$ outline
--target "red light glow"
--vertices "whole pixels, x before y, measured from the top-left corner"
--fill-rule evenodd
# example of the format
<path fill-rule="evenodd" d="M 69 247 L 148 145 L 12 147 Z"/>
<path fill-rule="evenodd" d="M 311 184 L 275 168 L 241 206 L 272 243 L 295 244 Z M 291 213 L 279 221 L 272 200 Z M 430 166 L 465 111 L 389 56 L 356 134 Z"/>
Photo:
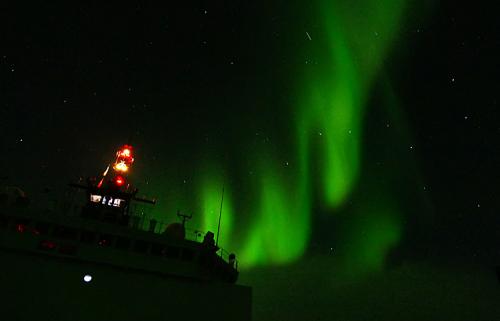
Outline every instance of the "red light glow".
<path fill-rule="evenodd" d="M 51 250 L 57 247 L 56 243 L 53 242 L 48 240 L 42 240 L 40 243 L 40 248 L 47 250 Z"/>
<path fill-rule="evenodd" d="M 117 158 L 120 159 L 124 159 L 127 163 L 131 163 L 133 162 L 132 151 L 132 146 L 128 145 L 124 145 L 117 153 Z"/>
<path fill-rule="evenodd" d="M 113 169 L 118 172 L 125 173 L 127 172 L 134 161 L 134 159 L 132 155 L 132 146 L 128 145 L 123 145 L 122 148 L 117 151 L 116 155 L 117 157 L 113 165 Z"/>
<path fill-rule="evenodd" d="M 125 182 L 124 178 L 121 176 L 116 176 L 115 180 L 115 184 L 118 186 L 123 186 Z"/>
<path fill-rule="evenodd" d="M 119 162 L 114 164 L 113 169 L 120 172 L 124 172 L 128 171 L 128 166 L 123 160 Z"/>

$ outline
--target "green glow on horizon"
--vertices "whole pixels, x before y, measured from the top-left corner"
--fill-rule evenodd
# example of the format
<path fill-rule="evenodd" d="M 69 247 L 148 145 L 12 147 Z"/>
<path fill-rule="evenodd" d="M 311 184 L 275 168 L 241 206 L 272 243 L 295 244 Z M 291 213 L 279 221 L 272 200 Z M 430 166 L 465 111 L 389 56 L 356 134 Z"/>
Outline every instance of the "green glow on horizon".
<path fill-rule="evenodd" d="M 373 271 L 380 271 L 384 266 L 386 255 L 390 249 L 396 245 L 400 239 L 402 231 L 399 211 L 395 210 L 389 203 L 380 203 L 379 199 L 377 204 L 372 204 L 363 208 L 363 212 L 358 214 L 354 219 L 346 223 L 345 230 L 346 234 L 340 247 L 341 257 L 347 274 L 354 276 Z"/>
<path fill-rule="evenodd" d="M 299 184 L 284 173 L 284 170 L 267 162 L 261 165 L 260 180 L 257 184 L 260 192 L 258 198 L 259 202 L 255 210 L 255 219 L 249 227 L 249 236 L 243 246 L 241 256 L 244 267 L 266 264 L 282 264 L 290 262 L 302 255 L 306 248 L 310 232 L 309 209 L 309 201 L 305 188 L 304 175 L 298 175 L 297 179 L 302 180 Z"/>

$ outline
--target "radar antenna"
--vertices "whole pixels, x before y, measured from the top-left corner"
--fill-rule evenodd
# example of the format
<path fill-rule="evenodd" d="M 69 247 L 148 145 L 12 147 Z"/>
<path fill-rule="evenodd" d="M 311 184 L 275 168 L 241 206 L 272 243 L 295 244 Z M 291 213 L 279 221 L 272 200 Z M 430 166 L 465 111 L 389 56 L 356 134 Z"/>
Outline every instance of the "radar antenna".
<path fill-rule="evenodd" d="M 181 213 L 178 209 L 177 214 L 177 216 L 181 218 L 182 220 L 182 225 L 184 229 L 185 226 L 185 222 L 188 220 L 192 219 L 192 214 L 189 215 Z"/>

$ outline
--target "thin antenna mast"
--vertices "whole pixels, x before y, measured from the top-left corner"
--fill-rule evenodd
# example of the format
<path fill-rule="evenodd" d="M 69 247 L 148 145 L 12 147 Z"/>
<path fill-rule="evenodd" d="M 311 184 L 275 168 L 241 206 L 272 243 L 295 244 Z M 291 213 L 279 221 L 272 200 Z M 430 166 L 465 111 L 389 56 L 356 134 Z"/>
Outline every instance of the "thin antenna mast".
<path fill-rule="evenodd" d="M 177 211 L 177 216 L 181 218 L 182 218 L 182 227 L 185 228 L 185 223 L 186 221 L 191 219 L 192 218 L 192 214 L 188 215 L 181 213 L 178 209 Z"/>
<path fill-rule="evenodd" d="M 218 246 L 218 241 L 219 237 L 220 229 L 221 222 L 222 210 L 224 195 L 224 184 L 222 187 L 222 193 L 220 209 L 218 224 L 217 234 L 216 241 L 216 246 Z"/>

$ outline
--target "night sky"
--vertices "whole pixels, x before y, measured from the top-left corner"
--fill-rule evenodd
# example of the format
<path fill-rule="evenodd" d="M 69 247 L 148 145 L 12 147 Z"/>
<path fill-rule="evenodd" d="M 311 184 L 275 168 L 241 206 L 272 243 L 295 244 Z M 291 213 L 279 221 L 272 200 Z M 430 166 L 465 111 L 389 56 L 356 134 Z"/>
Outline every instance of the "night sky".
<path fill-rule="evenodd" d="M 2 4 L 0 24 L 0 186 L 20 186 L 37 205 L 60 199 L 68 183 L 81 177 L 98 176 L 112 160 L 117 147 L 130 142 L 135 148 L 136 161 L 130 178 L 144 195 L 158 198 L 158 205 L 147 214 L 164 222 L 175 221 L 177 209 L 194 215 L 189 227 L 215 231 L 223 186 L 225 191 L 220 243 L 239 257 L 242 283 L 254 286 L 254 320 L 385 320 L 413 316 L 417 319 L 489 320 L 499 315 L 500 289 L 493 268 L 500 263 L 500 221 L 497 200 L 500 152 L 499 96 L 500 23 L 493 7 L 458 4 L 454 1 L 353 0 L 317 0 L 299 2 L 275 1 L 173 3 L 156 6 L 142 4 L 60 6 L 49 4 L 13 7 Z"/>

